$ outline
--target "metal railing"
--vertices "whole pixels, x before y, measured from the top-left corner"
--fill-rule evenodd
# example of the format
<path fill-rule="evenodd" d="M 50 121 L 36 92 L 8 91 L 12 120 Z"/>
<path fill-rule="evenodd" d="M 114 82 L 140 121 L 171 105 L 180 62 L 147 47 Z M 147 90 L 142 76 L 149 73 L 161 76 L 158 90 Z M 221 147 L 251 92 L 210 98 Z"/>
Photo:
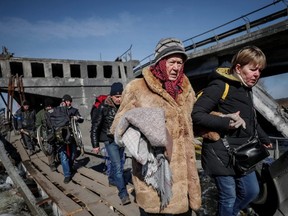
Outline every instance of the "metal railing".
<path fill-rule="evenodd" d="M 121 61 L 126 62 L 132 60 L 132 44 L 124 53 L 117 57 L 115 61 Z"/>
<path fill-rule="evenodd" d="M 196 36 L 187 40 L 183 41 L 184 43 L 191 40 L 192 44 L 188 46 L 185 47 L 186 52 L 187 51 L 201 47 L 210 43 L 217 42 L 223 39 L 242 32 L 245 31 L 250 34 L 250 30 L 253 28 L 278 19 L 284 17 L 288 15 L 287 10 L 288 9 L 284 9 L 282 10 L 274 13 L 256 20 L 251 22 L 250 23 L 248 19 L 245 19 L 245 17 L 240 17 L 243 18 L 246 22 L 246 24 L 237 27 L 230 30 L 206 39 L 195 43 L 192 41 L 197 37 L 202 35 L 200 35 Z M 208 33 L 212 31 L 212 30 L 208 32 L 206 33 Z"/>
<path fill-rule="evenodd" d="M 279 20 L 280 18 L 287 17 L 288 15 L 287 1 L 283 0 L 277 0 L 272 3 L 237 18 L 233 20 L 216 27 L 197 35 L 187 39 L 183 41 L 186 51 L 198 48 L 215 42 L 218 43 L 219 41 L 229 37 L 234 36 L 240 33 L 246 31 L 244 32 L 250 33 L 251 29 L 258 27 L 264 24 L 269 23 L 275 20 Z M 282 2 L 285 4 L 286 8 L 265 16 L 259 19 L 250 22 L 248 16 L 249 16 L 263 10 L 276 4 Z M 205 39 L 197 41 L 199 42 L 194 42 L 196 39 L 208 34 L 214 33 L 214 31 L 229 25 L 230 24 L 240 20 L 244 20 L 245 24 L 229 30 L 224 32 L 220 34 L 214 34 L 214 36 Z M 154 58 L 154 54 L 151 54 L 144 58 L 145 59 L 140 60 L 140 64 L 134 69 L 134 73 L 144 68 L 145 67 L 154 63 L 153 56 Z M 185 46 L 189 42 L 191 43 Z"/>
<path fill-rule="evenodd" d="M 274 154 L 270 156 L 276 160 L 278 159 L 282 151 L 283 154 L 283 151 L 288 151 L 288 138 L 280 137 L 274 137 L 270 136 L 269 138 L 274 141 L 276 142 L 274 143 L 273 141 L 273 149 L 271 149 L 273 153 Z M 285 144 L 284 145 L 280 145 L 285 149 L 280 149 L 279 144 L 279 142 L 285 142 Z"/>

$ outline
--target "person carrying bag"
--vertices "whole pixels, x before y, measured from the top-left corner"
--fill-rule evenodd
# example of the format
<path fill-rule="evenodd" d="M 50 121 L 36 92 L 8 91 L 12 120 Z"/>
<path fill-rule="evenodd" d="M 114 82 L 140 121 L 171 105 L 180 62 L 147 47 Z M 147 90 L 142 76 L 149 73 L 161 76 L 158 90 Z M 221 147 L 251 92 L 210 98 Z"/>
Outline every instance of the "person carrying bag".
<path fill-rule="evenodd" d="M 218 190 L 218 216 L 236 216 L 243 209 L 247 208 L 250 202 L 254 200 L 259 194 L 259 186 L 255 171 L 255 165 L 258 161 L 258 157 L 254 157 L 258 151 L 263 149 L 258 147 L 270 148 L 272 145 L 269 138 L 257 122 L 252 97 L 251 98 L 252 87 L 256 85 L 260 77 L 262 71 L 266 66 L 266 59 L 265 55 L 258 47 L 252 46 L 247 46 L 238 51 L 233 57 L 230 65 L 219 67 L 210 77 L 210 82 L 196 102 L 192 113 L 193 125 L 194 128 L 203 128 L 205 132 L 198 133 L 203 137 L 201 155 L 201 162 L 205 173 L 214 179 Z M 226 138 L 229 148 L 229 152 L 224 144 Z M 262 159 L 266 157 L 266 151 L 263 151 L 265 155 L 259 158 Z M 241 166 L 241 172 L 237 169 Z M 251 144 L 254 150 L 250 149 Z"/>
<path fill-rule="evenodd" d="M 230 159 L 231 165 L 234 169 L 237 174 L 243 175 L 248 173 L 255 169 L 256 165 L 260 162 L 266 158 L 270 156 L 270 154 L 266 147 L 262 145 L 260 140 L 259 139 L 258 134 L 256 128 L 257 121 L 256 120 L 256 111 L 254 110 L 255 115 L 254 118 L 254 124 L 255 130 L 254 135 L 250 138 L 243 144 L 238 147 L 234 148 L 230 148 L 229 142 L 226 136 L 222 139 L 223 143 L 231 157 Z"/>

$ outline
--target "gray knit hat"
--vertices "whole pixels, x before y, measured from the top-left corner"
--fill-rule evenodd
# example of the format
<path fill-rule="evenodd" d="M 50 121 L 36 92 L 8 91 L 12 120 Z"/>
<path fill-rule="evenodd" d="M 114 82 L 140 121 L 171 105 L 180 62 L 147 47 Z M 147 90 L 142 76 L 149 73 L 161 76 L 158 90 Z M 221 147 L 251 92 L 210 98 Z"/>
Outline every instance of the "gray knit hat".
<path fill-rule="evenodd" d="M 178 53 L 183 55 L 184 61 L 184 62 L 186 61 L 188 57 L 185 51 L 182 41 L 176 38 L 162 38 L 158 43 L 155 49 L 155 64 L 163 58 L 172 54 Z"/>

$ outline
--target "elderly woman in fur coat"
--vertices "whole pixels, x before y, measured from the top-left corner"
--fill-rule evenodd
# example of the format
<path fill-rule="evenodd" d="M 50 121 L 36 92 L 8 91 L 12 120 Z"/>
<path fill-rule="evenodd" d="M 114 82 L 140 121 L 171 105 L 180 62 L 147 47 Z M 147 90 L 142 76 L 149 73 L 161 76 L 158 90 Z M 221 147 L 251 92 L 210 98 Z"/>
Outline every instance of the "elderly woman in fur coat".
<path fill-rule="evenodd" d="M 130 110 L 141 107 L 162 108 L 165 113 L 165 117 L 166 127 L 172 139 L 173 143 L 171 158 L 169 164 L 172 174 L 172 196 L 168 204 L 165 208 L 161 208 L 161 199 L 155 190 L 150 186 L 146 184 L 141 173 L 141 164 L 134 159 L 133 162 L 133 183 L 135 187 L 137 205 L 147 213 L 174 214 L 172 215 L 186 213 L 191 215 L 191 209 L 195 211 L 199 209 L 201 204 L 201 194 L 199 177 L 196 165 L 194 139 L 191 115 L 195 99 L 195 94 L 188 79 L 185 75 L 183 71 L 184 64 L 187 59 L 187 55 L 181 41 L 175 38 L 168 38 L 160 40 L 155 49 L 155 64 L 142 70 L 143 78 L 136 79 L 127 84 L 122 95 L 123 100 L 112 125 L 111 131 L 114 135 L 115 129 L 123 115 Z"/>

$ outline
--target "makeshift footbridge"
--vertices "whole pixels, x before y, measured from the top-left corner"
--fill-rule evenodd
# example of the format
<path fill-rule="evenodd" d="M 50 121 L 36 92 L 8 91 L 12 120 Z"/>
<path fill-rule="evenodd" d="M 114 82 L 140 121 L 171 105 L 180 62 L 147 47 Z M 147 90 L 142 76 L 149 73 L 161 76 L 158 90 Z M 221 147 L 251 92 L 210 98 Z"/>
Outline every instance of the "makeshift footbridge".
<path fill-rule="evenodd" d="M 54 215 L 142 215 L 135 201 L 133 186 L 129 185 L 129 191 L 132 204 L 126 206 L 122 206 L 115 187 L 109 187 L 107 177 L 96 169 L 99 165 L 99 158 L 89 153 L 90 140 L 89 131 L 91 123 L 89 113 L 96 95 L 109 93 L 110 87 L 113 82 L 122 82 L 124 85 L 136 77 L 140 77 L 143 66 L 149 66 L 152 61 L 139 67 L 139 61 L 129 59 L 125 61 L 121 58 L 116 61 L 87 61 L 52 59 L 22 58 L 14 57 L 5 50 L 4 55 L 0 56 L 0 80 L 1 96 L 3 100 L 2 92 L 6 92 L 10 98 L 6 107 L 8 119 L 11 123 L 13 110 L 12 98 L 19 103 L 25 99 L 30 100 L 36 111 L 40 110 L 45 98 L 49 97 L 54 99 L 56 104 L 60 101 L 62 96 L 67 93 L 73 96 L 73 105 L 78 108 L 85 119 L 84 123 L 80 125 L 83 136 L 83 143 L 86 144 L 85 155 L 77 159 L 78 164 L 77 171 L 74 175 L 72 181 L 68 184 L 63 183 L 63 173 L 60 165 L 57 172 L 51 172 L 47 163 L 47 159 L 43 152 L 39 152 L 29 157 L 20 141 L 20 136 L 11 132 L 9 142 L 19 153 L 22 159 L 21 163 L 28 174 L 37 184 L 38 198 L 23 182 L 18 184 L 27 200 L 29 207 L 34 215 L 46 215 L 41 207 L 47 205 L 51 207 Z M 185 72 L 189 78 L 194 89 L 198 91 L 206 84 L 209 73 L 223 61 L 230 58 L 242 46 L 252 44 L 259 46 L 267 53 L 268 67 L 265 76 L 276 74 L 288 72 L 287 56 L 288 34 L 287 8 L 238 27 L 198 42 L 194 37 L 184 41 L 189 58 L 185 66 Z M 269 124 L 263 126 L 268 132 L 273 126 L 284 138 L 288 138 L 288 123 L 287 110 L 280 106 L 261 86 L 257 85 L 253 90 L 255 106 L 258 111 L 266 120 Z M 10 176 L 17 175 L 13 165 L 7 164 Z M 2 150 L 4 143 L 1 137 L 0 150 L 1 158 L 6 158 Z M 230 39 L 234 31 L 235 37 Z M 244 31 L 245 35 L 238 35 Z M 275 4 L 282 1 L 274 1 Z M 269 25 L 270 20 L 274 23 Z M 283 199 L 288 197 L 282 195 Z M 223 41 L 224 37 L 228 40 Z M 259 27 L 264 24 L 263 28 Z M 130 50 L 125 54 L 129 54 Z"/>
<path fill-rule="evenodd" d="M 97 158 L 88 152 L 76 160 L 76 170 L 71 181 L 67 185 L 63 181 L 64 177 L 61 165 L 58 166 L 57 171 L 52 172 L 48 164 L 47 157 L 41 150 L 29 157 L 20 140 L 20 136 L 13 136 L 11 143 L 17 150 L 21 157 L 21 166 L 26 174 L 25 179 L 30 179 L 37 184 L 33 187 L 27 186 L 19 175 L 19 170 L 16 170 L 14 165 L 10 163 L 10 158 L 7 157 L 4 145 L 3 140 L 0 141 L 1 159 L 5 166 L 9 175 L 17 186 L 22 196 L 25 200 L 32 214 L 38 216 L 51 214 L 55 216 L 94 216 L 92 215 L 102 216 L 136 215 L 141 215 L 139 208 L 135 201 L 134 189 L 132 185 L 128 185 L 128 192 L 132 201 L 131 204 L 123 206 L 118 196 L 118 192 L 117 188 L 113 186 L 109 186 L 107 176 L 99 171 L 95 170 L 100 164 L 101 159 Z"/>

